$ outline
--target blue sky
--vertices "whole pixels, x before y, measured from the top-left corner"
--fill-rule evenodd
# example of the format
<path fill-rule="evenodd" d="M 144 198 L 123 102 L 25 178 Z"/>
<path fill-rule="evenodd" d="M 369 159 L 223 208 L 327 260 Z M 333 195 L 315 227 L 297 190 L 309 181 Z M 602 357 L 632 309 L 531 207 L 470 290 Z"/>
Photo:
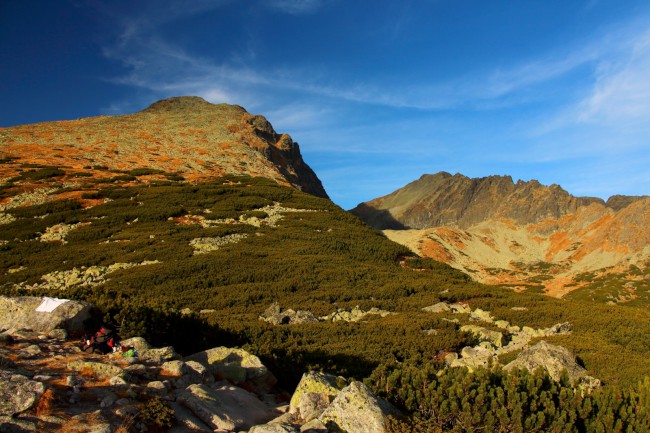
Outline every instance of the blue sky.
<path fill-rule="evenodd" d="M 394 190 L 426 173 L 445 171 L 475 177 L 496 174 L 560 185 L 573 194 L 607 197 L 613 194 L 650 195 L 650 3 L 645 0 L 528 1 L 440 0 L 399 1 L 289 0 L 0 0 L 0 126 L 138 111 L 158 99 L 181 95 L 199 95 L 211 102 L 228 102 L 244 106 L 249 112 L 265 115 L 279 132 L 288 132 L 300 145 L 305 160 L 315 170 L 333 200 L 346 209 Z"/>

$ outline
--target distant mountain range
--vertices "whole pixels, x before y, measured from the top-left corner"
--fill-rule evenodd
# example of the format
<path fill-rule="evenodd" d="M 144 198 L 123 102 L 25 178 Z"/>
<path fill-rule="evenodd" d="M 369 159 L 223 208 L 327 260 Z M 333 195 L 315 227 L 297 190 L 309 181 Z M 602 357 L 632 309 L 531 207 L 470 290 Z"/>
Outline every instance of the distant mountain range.
<path fill-rule="evenodd" d="M 377 229 L 383 230 L 389 238 L 407 246 L 420 255 L 442 261 L 466 272 L 479 281 L 492 284 L 503 284 L 519 290 L 540 290 L 549 295 L 561 297 L 575 291 L 571 296 L 610 302 L 648 301 L 649 285 L 647 269 L 650 258 L 650 198 L 646 196 L 613 196 L 606 202 L 598 198 L 573 196 L 557 185 L 545 186 L 534 180 L 513 182 L 510 176 L 494 176 L 474 178 L 443 172 L 425 176 L 388 195 L 359 205 L 350 211 Z"/>

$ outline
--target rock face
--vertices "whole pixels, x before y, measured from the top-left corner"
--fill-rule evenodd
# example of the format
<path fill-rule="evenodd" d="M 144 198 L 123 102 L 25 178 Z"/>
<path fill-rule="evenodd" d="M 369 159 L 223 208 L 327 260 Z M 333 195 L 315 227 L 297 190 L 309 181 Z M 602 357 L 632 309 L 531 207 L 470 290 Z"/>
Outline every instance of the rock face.
<path fill-rule="evenodd" d="M 69 301 L 60 305 L 50 312 L 35 311 L 43 301 L 41 297 L 16 297 L 12 298 L 0 296 L 0 328 L 7 329 L 26 329 L 44 333 L 51 332 L 56 329 L 63 329 L 72 335 L 84 333 L 84 321 L 90 317 L 90 304 L 76 301 Z"/>
<path fill-rule="evenodd" d="M 184 362 L 194 361 L 206 367 L 209 372 L 219 378 L 228 380 L 234 383 L 247 383 L 255 387 L 258 392 L 263 394 L 270 391 L 277 381 L 273 374 L 264 366 L 258 357 L 247 352 L 241 349 L 221 347 L 217 347 L 194 354 L 184 358 Z"/>
<path fill-rule="evenodd" d="M 57 166 L 63 165 L 81 170 L 85 165 L 97 165 L 110 169 L 129 170 L 146 167 L 171 173 L 180 173 L 189 180 L 206 179 L 228 174 L 266 177 L 320 197 L 328 197 L 318 177 L 302 158 L 299 146 L 289 135 L 277 133 L 263 116 L 250 114 L 240 106 L 224 104 L 212 104 L 198 97 L 175 97 L 156 102 L 144 110 L 130 115 L 87 118 L 61 122 L 52 122 L 3 128 L 2 147 L 4 156 L 15 158 L 9 165 L 18 168 L 23 164 L 37 162 L 31 157 L 38 155 L 38 164 Z M 109 141 L 94 137 L 112 137 Z M 116 154 L 127 156 L 115 158 Z M 53 151 L 53 142 L 57 150 Z"/>
<path fill-rule="evenodd" d="M 494 176 L 474 179 L 442 172 L 434 175 L 427 175 L 386 196 L 361 204 L 351 211 L 371 226 L 383 230 L 387 237 L 410 248 L 416 254 L 443 262 L 466 272 L 480 282 L 510 286 L 517 290 L 541 286 L 550 296 L 561 297 L 572 291 L 597 287 L 606 280 L 609 287 L 605 302 L 629 302 L 641 297 L 647 298 L 647 287 L 638 276 L 647 275 L 650 264 L 650 196 L 613 196 L 606 202 L 598 198 L 574 197 L 557 185 L 545 186 L 536 181 L 514 183 L 510 176 Z"/>
<path fill-rule="evenodd" d="M 558 185 L 544 186 L 536 181 L 514 183 L 510 176 L 491 176 L 483 178 L 469 178 L 460 174 L 452 175 L 445 172 L 425 176 L 386 196 L 362 204 L 350 211 L 377 229 L 399 228 L 396 224 L 406 228 L 420 229 L 439 226 L 457 226 L 461 228 L 467 228 L 482 221 L 497 217 L 510 219 L 522 224 L 557 218 L 575 211 L 578 207 L 592 203 L 604 203 L 601 199 L 585 197 L 577 198 L 570 195 Z"/>

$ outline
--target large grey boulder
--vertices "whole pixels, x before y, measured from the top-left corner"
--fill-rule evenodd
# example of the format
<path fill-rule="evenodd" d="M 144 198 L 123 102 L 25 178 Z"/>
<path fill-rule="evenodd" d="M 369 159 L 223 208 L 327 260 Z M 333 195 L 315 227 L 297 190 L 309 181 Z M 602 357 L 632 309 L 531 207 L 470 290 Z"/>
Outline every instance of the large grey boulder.
<path fill-rule="evenodd" d="M 184 362 L 194 361 L 199 363 L 206 367 L 208 371 L 219 379 L 225 379 L 235 384 L 241 384 L 245 383 L 254 387 L 257 392 L 261 394 L 268 393 L 278 381 L 275 377 L 262 363 L 258 357 L 242 349 L 222 347 L 218 347 L 199 352 L 184 358 Z"/>
<path fill-rule="evenodd" d="M 27 410 L 31 408 L 39 399 L 45 391 L 45 387 L 42 382 L 33 381 L 24 376 L 7 371 L 0 370 L 0 416 L 12 416 Z"/>
<path fill-rule="evenodd" d="M 306 416 L 309 413 L 313 413 L 312 403 L 316 400 L 316 396 L 320 396 L 329 403 L 334 399 L 347 384 L 344 378 L 320 372 L 311 371 L 303 375 L 290 401 L 290 412 Z M 305 400 L 302 396 L 308 394 L 313 394 Z"/>
<path fill-rule="evenodd" d="M 322 414 L 318 419 L 325 425 L 334 424 L 340 429 L 349 433 L 383 433 L 387 432 L 385 418 L 389 415 L 396 415 L 400 412 L 388 403 L 376 397 L 363 383 L 355 381 L 341 391 L 331 404 Z"/>
<path fill-rule="evenodd" d="M 49 333 L 56 329 L 63 329 L 70 335 L 80 335 L 85 331 L 84 323 L 90 316 L 91 304 L 71 300 L 60 305 L 50 312 L 34 311 L 41 305 L 43 298 L 39 297 L 10 297 L 0 296 L 0 329 L 27 329 L 43 333 Z"/>
<path fill-rule="evenodd" d="M 177 401 L 189 409 L 203 422 L 213 429 L 236 430 L 248 429 L 255 425 L 263 424 L 274 418 L 276 414 L 253 394 L 240 388 L 232 386 L 223 386 L 215 389 L 205 385 L 191 385 L 177 394 Z"/>
<path fill-rule="evenodd" d="M 540 367 L 546 371 L 553 380 L 559 381 L 563 370 L 567 372 L 569 379 L 572 383 L 583 382 L 590 384 L 589 387 L 595 387 L 599 385 L 599 381 L 586 375 L 586 370 L 577 363 L 574 355 L 567 349 L 563 347 L 549 344 L 544 341 L 540 341 L 539 343 L 522 351 L 515 360 L 511 362 L 504 367 L 505 370 L 520 369 L 527 369 L 531 372 Z"/>

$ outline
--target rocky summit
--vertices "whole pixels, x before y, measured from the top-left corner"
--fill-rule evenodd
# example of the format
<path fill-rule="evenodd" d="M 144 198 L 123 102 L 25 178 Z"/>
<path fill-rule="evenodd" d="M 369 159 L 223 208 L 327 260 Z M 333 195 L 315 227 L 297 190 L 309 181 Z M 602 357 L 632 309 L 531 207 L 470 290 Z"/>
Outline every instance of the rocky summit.
<path fill-rule="evenodd" d="M 513 182 L 510 176 L 494 176 L 472 179 L 459 174 L 442 173 L 427 175 L 386 196 L 360 204 L 350 211 L 372 226 L 381 230 L 391 239 L 409 247 L 417 254 L 447 263 L 484 283 L 505 285 L 518 291 L 527 290 L 539 291 L 555 297 L 569 296 L 609 303 L 639 303 L 646 306 L 650 301 L 650 286 L 647 279 L 650 260 L 650 196 L 613 196 L 607 202 L 597 198 L 572 196 L 558 185 L 545 186 L 534 180 Z"/>
<path fill-rule="evenodd" d="M 321 197 L 328 197 L 319 179 L 302 158 L 299 147 L 288 134 L 278 134 L 263 116 L 250 114 L 240 106 L 224 104 L 211 104 L 199 97 L 176 97 L 156 102 L 142 111 L 127 115 L 94 117 L 0 128 L 0 178 L 6 180 L 23 176 L 23 181 L 55 178 L 72 183 L 81 179 L 94 178 L 123 183 L 139 180 L 175 179 L 182 178 L 195 181 L 205 180 L 227 174 L 266 177 Z M 51 172 L 43 172 L 41 167 L 49 167 Z"/>

